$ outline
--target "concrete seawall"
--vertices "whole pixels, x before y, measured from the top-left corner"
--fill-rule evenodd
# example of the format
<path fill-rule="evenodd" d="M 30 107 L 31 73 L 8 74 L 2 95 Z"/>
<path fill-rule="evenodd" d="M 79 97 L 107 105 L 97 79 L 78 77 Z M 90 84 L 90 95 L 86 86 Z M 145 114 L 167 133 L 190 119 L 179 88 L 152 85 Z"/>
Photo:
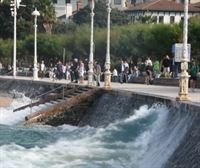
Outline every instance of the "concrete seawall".
<path fill-rule="evenodd" d="M 171 155 L 169 159 L 163 167 L 166 168 L 199 168 L 200 162 L 200 133 L 200 107 L 199 100 L 195 101 L 177 102 L 174 96 L 168 96 L 168 93 L 171 95 L 174 91 L 176 96 L 178 88 L 158 87 L 150 86 L 130 85 L 129 86 L 122 84 L 124 85 L 115 86 L 113 90 L 105 91 L 107 90 L 102 90 L 103 93 L 99 95 L 99 97 L 93 97 L 94 102 L 84 102 L 84 104 L 79 104 L 83 107 L 77 108 L 71 108 L 66 111 L 66 115 L 61 115 L 57 116 L 54 114 L 47 123 L 51 125 L 51 121 L 52 122 L 56 121 L 56 125 L 59 125 L 59 120 L 64 118 L 65 122 L 62 121 L 60 124 L 68 124 L 75 123 L 75 125 L 81 126 L 90 125 L 95 127 L 104 126 L 108 125 L 110 123 L 120 119 L 126 118 L 133 112 L 132 110 L 137 108 L 144 104 L 150 107 L 155 103 L 159 104 L 160 103 L 166 105 L 173 113 L 178 115 L 180 118 L 185 115 L 191 115 L 193 119 L 189 128 L 186 134 L 183 138 L 173 154 Z M 14 89 L 17 91 L 25 93 L 25 95 L 30 96 L 35 96 L 45 92 L 60 85 L 66 85 L 66 83 L 55 83 L 43 81 L 17 80 L 5 79 L 0 81 L 0 90 L 3 90 L 9 92 Z M 101 112 L 94 113 L 96 104 L 94 103 L 101 99 L 101 97 L 107 95 L 107 99 L 104 100 L 105 108 Z M 114 111 L 108 111 L 110 103 L 115 107 Z M 79 113 L 83 108 L 84 105 L 84 113 Z M 166 93 L 162 93 L 164 88 Z M 155 94 L 157 90 L 160 94 Z M 120 99 L 120 103 L 116 102 Z M 96 119 L 94 123 L 92 120 Z M 199 91 L 196 93 L 199 94 Z"/>

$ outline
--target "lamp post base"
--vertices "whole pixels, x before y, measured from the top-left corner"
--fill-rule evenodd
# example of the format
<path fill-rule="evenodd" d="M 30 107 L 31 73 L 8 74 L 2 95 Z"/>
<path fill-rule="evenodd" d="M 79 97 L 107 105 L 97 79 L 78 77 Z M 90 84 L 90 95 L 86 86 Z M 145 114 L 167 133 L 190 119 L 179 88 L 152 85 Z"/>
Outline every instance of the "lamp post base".
<path fill-rule="evenodd" d="M 104 73 L 104 88 L 110 90 L 111 88 L 111 74 L 110 70 L 106 70 Z"/>
<path fill-rule="evenodd" d="M 188 94 L 179 94 L 178 98 L 177 96 L 176 99 L 178 101 L 189 101 L 190 100 L 190 96 L 189 98 Z"/>
<path fill-rule="evenodd" d="M 38 80 L 38 69 L 34 69 L 33 72 L 33 80 Z"/>
<path fill-rule="evenodd" d="M 88 75 L 88 86 L 92 87 L 93 85 L 94 87 L 93 76 L 93 72 L 90 72 L 89 70 Z"/>
<path fill-rule="evenodd" d="M 188 95 L 188 82 L 189 76 L 186 70 L 184 69 L 185 70 L 181 72 L 179 83 L 179 88 L 180 88 L 179 92 L 179 96 L 175 98 L 177 99 L 175 100 L 182 101 L 186 101 L 190 100 L 190 97 Z"/>

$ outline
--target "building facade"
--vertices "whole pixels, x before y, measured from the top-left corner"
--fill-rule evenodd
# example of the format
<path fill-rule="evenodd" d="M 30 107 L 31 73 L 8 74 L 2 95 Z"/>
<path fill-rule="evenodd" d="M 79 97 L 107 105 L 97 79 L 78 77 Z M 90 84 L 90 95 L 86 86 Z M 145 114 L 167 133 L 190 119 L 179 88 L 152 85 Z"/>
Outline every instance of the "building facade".
<path fill-rule="evenodd" d="M 81 8 L 82 8 L 88 4 L 88 0 L 54 0 L 52 1 L 55 9 L 56 15 L 57 18 L 63 22 L 65 22 L 69 21 L 69 17 L 72 16 L 73 12 L 79 10 Z"/>
<path fill-rule="evenodd" d="M 126 8 L 125 11 L 128 15 L 129 16 L 131 21 L 133 22 L 137 22 L 140 21 L 140 18 L 147 16 L 151 17 L 149 18 L 154 18 L 155 21 L 153 22 L 160 23 L 168 24 L 179 23 L 184 17 L 184 4 L 176 1 L 162 0 L 155 0 L 151 1 L 143 3 L 131 5 Z M 199 15 L 200 15 L 200 8 L 194 4 L 189 4 L 188 18 L 189 17 Z"/>

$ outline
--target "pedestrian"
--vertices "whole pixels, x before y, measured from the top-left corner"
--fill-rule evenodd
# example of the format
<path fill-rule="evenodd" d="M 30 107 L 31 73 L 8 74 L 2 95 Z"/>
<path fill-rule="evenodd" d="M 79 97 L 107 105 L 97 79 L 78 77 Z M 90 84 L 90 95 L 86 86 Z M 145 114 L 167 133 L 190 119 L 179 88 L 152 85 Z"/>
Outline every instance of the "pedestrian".
<path fill-rule="evenodd" d="M 83 84 L 84 78 L 85 69 L 84 64 L 82 60 L 79 60 L 78 70 L 79 76 L 79 80 L 81 84 L 82 82 Z"/>
<path fill-rule="evenodd" d="M 114 69 L 112 74 L 113 80 L 113 82 L 117 82 L 118 80 L 118 73 L 116 69 Z"/>
<path fill-rule="evenodd" d="M 128 65 L 127 61 L 124 61 L 124 69 L 125 67 L 124 71 L 124 75 L 125 83 L 129 82 L 128 81 L 129 67 L 129 63 Z"/>
<path fill-rule="evenodd" d="M 166 55 L 162 62 L 163 71 L 164 77 L 169 77 L 170 71 L 170 65 L 171 63 L 168 55 Z"/>
<path fill-rule="evenodd" d="M 145 66 L 152 66 L 152 62 L 150 58 L 151 57 L 147 57 L 147 59 L 145 61 Z"/>
<path fill-rule="evenodd" d="M 146 61 L 145 62 L 145 71 L 146 73 L 145 82 L 147 85 L 152 84 L 153 77 L 152 76 L 152 70 L 153 72 L 152 67 L 152 62 L 150 58 L 148 57 Z"/>
<path fill-rule="evenodd" d="M 124 81 L 124 77 L 125 69 L 124 62 L 125 61 L 121 60 L 121 63 L 119 67 L 119 71 L 120 75 L 119 73 L 120 81 L 121 85 Z"/>
<path fill-rule="evenodd" d="M 40 66 L 41 78 L 44 78 L 45 74 L 45 68 L 46 70 L 45 65 L 43 59 Z"/>
<path fill-rule="evenodd" d="M 96 61 L 95 60 L 94 69 L 94 76 L 96 81 L 96 85 L 99 86 L 100 86 L 101 75 L 102 71 L 101 73 L 101 68 L 100 64 Z"/>
<path fill-rule="evenodd" d="M 195 90 L 196 85 L 197 81 L 197 77 L 199 70 L 198 64 L 197 66 L 196 63 L 193 59 L 190 67 L 189 67 L 190 81 L 190 86 L 193 93 Z"/>
<path fill-rule="evenodd" d="M 71 82 L 78 83 L 78 59 L 76 58 L 75 57 L 71 66 Z"/>
<path fill-rule="evenodd" d="M 66 71 L 65 72 L 66 80 L 70 80 L 71 79 L 70 75 L 71 67 L 71 63 L 69 62 L 70 63 L 66 63 Z"/>
<path fill-rule="evenodd" d="M 2 63 L 0 61 L 0 73 L 2 71 L 3 67 Z"/>
<path fill-rule="evenodd" d="M 56 66 L 56 78 L 60 80 L 61 80 L 63 76 L 63 72 L 62 65 L 61 61 L 59 60 Z"/>

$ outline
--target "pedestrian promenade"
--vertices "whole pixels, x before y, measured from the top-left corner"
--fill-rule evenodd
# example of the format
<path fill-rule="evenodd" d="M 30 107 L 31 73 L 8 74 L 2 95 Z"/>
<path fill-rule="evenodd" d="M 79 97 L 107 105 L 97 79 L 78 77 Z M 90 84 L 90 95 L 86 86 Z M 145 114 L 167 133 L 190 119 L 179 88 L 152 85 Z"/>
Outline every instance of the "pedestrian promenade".
<path fill-rule="evenodd" d="M 150 95 L 158 97 L 164 97 L 170 99 L 175 100 L 178 95 L 179 91 L 179 87 L 167 86 L 149 85 L 144 84 L 126 83 L 124 83 L 122 84 L 114 82 L 116 83 L 112 83 L 112 89 L 117 90 L 123 90 L 130 91 L 143 94 Z M 195 89 L 195 92 L 191 92 L 189 89 L 189 94 L 190 100 L 189 102 L 200 105 L 200 89 Z M 38 82 L 51 83 L 64 84 L 68 84 L 71 82 L 66 80 L 65 79 L 53 81 L 48 78 L 42 78 L 44 79 L 39 78 Z M 25 77 L 17 76 L 15 79 L 16 80 L 33 80 L 33 78 L 31 77 Z M 0 80 L 3 79 L 14 79 L 12 76 L 0 76 Z M 87 85 L 87 81 L 84 81 L 84 83 L 79 85 Z M 104 83 L 102 81 L 101 86 L 102 88 L 104 84 Z"/>

